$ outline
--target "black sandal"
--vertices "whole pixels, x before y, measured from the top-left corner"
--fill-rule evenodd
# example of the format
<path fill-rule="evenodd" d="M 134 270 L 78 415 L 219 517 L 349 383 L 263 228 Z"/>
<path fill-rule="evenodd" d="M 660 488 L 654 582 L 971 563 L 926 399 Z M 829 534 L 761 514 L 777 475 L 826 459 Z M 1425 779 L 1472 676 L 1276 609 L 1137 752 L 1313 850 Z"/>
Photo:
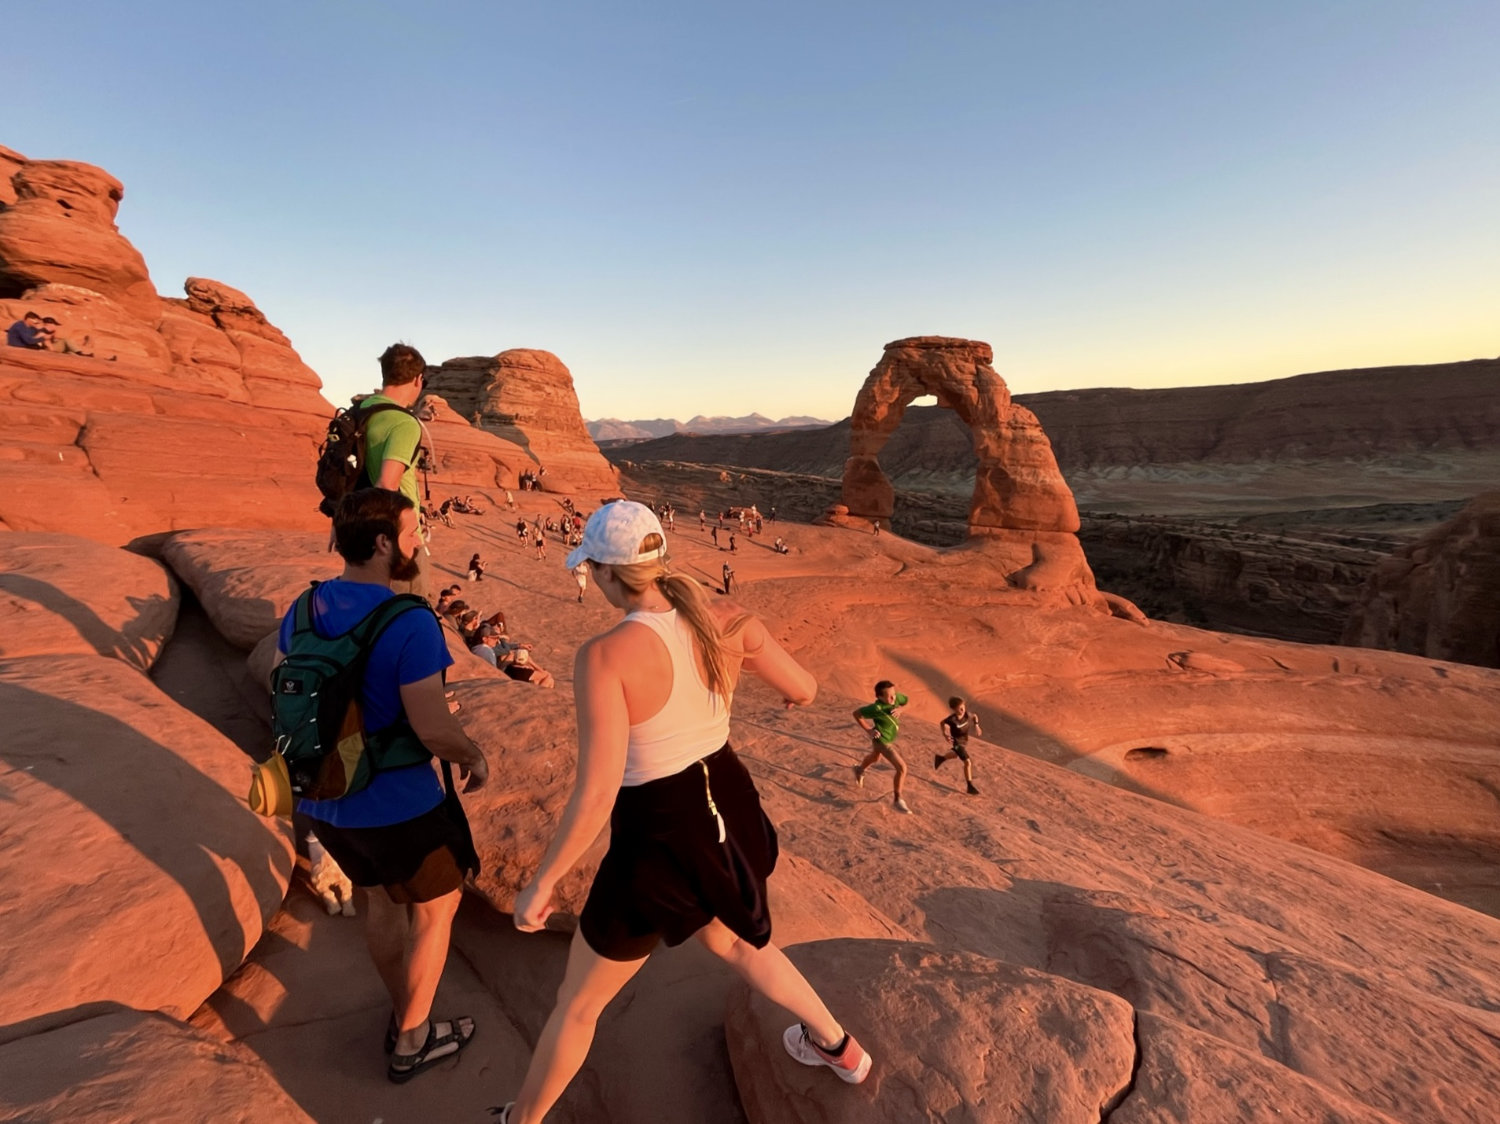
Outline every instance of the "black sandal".
<path fill-rule="evenodd" d="M 427 1037 L 421 1049 L 415 1054 L 392 1054 L 387 1073 L 389 1080 L 394 1083 L 405 1083 L 428 1067 L 457 1056 L 473 1039 L 476 1029 L 468 1016 L 458 1016 L 445 1021 L 450 1028 L 448 1033 L 439 1036 L 436 1030 L 437 1023 L 430 1021 Z M 460 1034 L 459 1023 L 466 1020 L 470 1027 L 467 1035 Z M 456 1046 L 451 1050 L 443 1050 L 450 1045 Z"/>

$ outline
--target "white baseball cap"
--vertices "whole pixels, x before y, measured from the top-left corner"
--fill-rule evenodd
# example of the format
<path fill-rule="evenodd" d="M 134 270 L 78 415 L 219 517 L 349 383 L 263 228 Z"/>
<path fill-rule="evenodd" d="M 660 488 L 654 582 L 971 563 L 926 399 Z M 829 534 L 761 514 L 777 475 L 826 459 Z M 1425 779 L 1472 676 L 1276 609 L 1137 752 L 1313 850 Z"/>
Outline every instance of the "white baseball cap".
<path fill-rule="evenodd" d="M 582 543 L 566 556 L 564 566 L 570 570 L 587 559 L 602 564 L 631 564 L 656 560 L 666 556 L 665 536 L 660 521 L 648 506 L 632 501 L 618 500 L 604 505 L 592 514 L 585 525 Z M 652 533 L 660 537 L 661 545 L 651 550 L 642 550 L 645 539 Z"/>

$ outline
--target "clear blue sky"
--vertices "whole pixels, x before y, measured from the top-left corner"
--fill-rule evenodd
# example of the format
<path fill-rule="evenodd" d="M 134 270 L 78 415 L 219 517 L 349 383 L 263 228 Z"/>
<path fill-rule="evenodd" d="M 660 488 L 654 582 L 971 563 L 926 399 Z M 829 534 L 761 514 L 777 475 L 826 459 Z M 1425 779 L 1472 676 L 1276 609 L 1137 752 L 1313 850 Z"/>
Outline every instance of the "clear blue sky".
<path fill-rule="evenodd" d="M 144 253 L 160 291 L 177 295 L 186 275 L 210 276 L 246 290 L 319 372 L 334 400 L 373 383 L 376 354 L 396 338 L 415 343 L 431 361 L 522 346 L 553 350 L 572 368 L 586 417 L 760 413 L 843 417 L 885 341 L 918 333 L 986 339 L 1013 390 L 1245 381 L 1336 367 L 1447 360 L 1499 354 L 1500 260 L 1500 3 L 1321 1 L 905 3 L 393 3 L 374 0 L 227 5 L 78 2 L 9 21 L 4 61 L 8 123 L 0 141 L 28 155 L 99 163 L 127 184 L 120 226 Z M 20 54 L 16 32 L 29 23 L 39 33 Z"/>

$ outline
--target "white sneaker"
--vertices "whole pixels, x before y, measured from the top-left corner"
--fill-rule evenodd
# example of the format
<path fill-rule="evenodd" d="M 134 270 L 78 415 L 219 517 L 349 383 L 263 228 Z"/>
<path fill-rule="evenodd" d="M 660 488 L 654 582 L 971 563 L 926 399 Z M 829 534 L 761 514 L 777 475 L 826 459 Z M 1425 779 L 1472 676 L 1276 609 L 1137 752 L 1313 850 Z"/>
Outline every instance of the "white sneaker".
<path fill-rule="evenodd" d="M 824 1065 L 832 1069 L 845 1083 L 858 1084 L 866 1079 L 872 1066 L 872 1059 L 850 1034 L 843 1051 L 837 1056 L 830 1054 L 813 1041 L 804 1024 L 798 1023 L 787 1028 L 783 1035 L 784 1047 L 791 1056 L 803 1065 L 812 1066 Z"/>
<path fill-rule="evenodd" d="M 910 808 L 903 799 L 897 797 L 894 801 L 894 807 L 897 812 L 904 814 L 912 814 Z"/>

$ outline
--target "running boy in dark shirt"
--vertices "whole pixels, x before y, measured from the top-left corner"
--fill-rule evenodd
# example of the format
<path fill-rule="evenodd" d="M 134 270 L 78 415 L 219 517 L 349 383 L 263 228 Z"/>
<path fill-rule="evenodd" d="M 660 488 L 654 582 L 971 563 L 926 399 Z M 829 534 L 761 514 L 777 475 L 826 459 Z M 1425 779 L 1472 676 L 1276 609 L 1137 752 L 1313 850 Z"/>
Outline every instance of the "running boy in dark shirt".
<path fill-rule="evenodd" d="M 967 745 L 970 734 L 983 736 L 978 716 L 968 710 L 964 698 L 954 696 L 948 700 L 951 713 L 941 721 L 940 727 L 950 746 L 949 752 L 935 755 L 934 768 L 939 768 L 949 759 L 956 757 L 962 761 L 968 795 L 978 795 L 979 791 L 973 782 L 973 771 Z"/>
<path fill-rule="evenodd" d="M 895 772 L 893 787 L 895 811 L 910 814 L 910 809 L 902 797 L 902 788 L 906 770 L 905 762 L 895 747 L 899 731 L 899 717 L 901 709 L 907 704 L 907 696 L 897 693 L 892 681 L 882 680 L 875 685 L 875 702 L 852 711 L 854 720 L 871 740 L 871 751 L 854 769 L 857 784 L 863 787 L 865 771 L 883 756 L 893 765 Z"/>

